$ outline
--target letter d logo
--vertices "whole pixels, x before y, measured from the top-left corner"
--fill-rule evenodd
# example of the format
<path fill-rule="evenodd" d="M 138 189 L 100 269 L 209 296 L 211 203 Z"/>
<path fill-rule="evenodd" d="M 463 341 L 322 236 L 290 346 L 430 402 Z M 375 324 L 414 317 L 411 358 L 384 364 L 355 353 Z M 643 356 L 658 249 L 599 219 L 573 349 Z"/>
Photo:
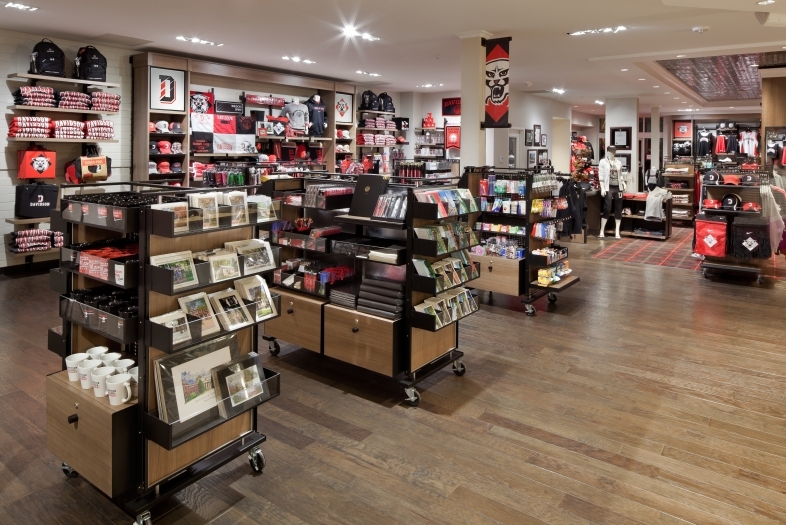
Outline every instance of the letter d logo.
<path fill-rule="evenodd" d="M 160 90 L 159 101 L 163 104 L 173 104 L 176 99 L 176 82 L 173 77 L 166 75 L 159 75 L 160 85 Z"/>

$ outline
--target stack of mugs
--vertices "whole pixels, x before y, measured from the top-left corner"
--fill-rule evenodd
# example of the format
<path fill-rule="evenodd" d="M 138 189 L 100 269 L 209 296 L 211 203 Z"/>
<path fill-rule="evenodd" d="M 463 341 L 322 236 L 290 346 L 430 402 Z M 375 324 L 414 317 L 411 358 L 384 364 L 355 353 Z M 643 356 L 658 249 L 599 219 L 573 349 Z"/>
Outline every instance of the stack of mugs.
<path fill-rule="evenodd" d="M 118 406 L 128 402 L 137 395 L 138 368 L 133 359 L 123 359 L 120 353 L 109 352 L 108 347 L 98 346 L 89 349 L 85 352 L 70 355 L 65 358 L 69 381 L 80 383 L 82 388 L 86 390 L 92 389 L 96 397 L 108 397 L 110 404 L 114 406 Z"/>

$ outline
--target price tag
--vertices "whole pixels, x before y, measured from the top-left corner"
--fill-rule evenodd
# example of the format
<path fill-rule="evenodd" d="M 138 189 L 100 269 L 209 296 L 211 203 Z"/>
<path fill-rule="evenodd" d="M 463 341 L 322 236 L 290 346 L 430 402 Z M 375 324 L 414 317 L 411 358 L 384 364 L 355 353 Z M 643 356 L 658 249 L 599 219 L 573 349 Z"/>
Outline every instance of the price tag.
<path fill-rule="evenodd" d="M 709 247 L 712 247 L 716 245 L 718 241 L 715 237 L 710 234 L 711 235 L 707 235 L 704 239 L 705 244 Z"/>
<path fill-rule="evenodd" d="M 86 204 L 82 204 L 81 207 L 83 216 L 87 216 L 89 213 L 89 206 Z"/>
<path fill-rule="evenodd" d="M 97 214 L 99 218 L 103 219 L 107 218 L 108 214 L 108 210 L 106 206 L 98 206 L 97 209 Z"/>
<path fill-rule="evenodd" d="M 114 221 L 122 221 L 124 217 L 124 210 L 121 208 L 114 208 L 112 212 L 113 216 Z"/>
<path fill-rule="evenodd" d="M 118 264 L 115 267 L 115 283 L 120 286 L 124 286 L 124 273 L 125 269 L 124 265 Z"/>

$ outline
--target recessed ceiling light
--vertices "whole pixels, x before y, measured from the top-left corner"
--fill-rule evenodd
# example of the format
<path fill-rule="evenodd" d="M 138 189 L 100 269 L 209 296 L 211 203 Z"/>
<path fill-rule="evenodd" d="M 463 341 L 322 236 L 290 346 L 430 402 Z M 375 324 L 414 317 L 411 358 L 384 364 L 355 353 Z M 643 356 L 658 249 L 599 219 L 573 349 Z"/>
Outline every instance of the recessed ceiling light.
<path fill-rule="evenodd" d="M 624 68 L 620 70 L 623 72 L 626 72 L 630 70 L 628 68 Z"/>
<path fill-rule="evenodd" d="M 604 105 L 604 102 L 599 100 L 597 100 L 596 99 L 595 104 L 601 105 Z"/>
<path fill-rule="evenodd" d="M 609 27 L 598 29 L 585 30 L 568 33 L 571 36 L 579 36 L 587 34 L 617 33 L 628 29 L 624 26 L 618 26 L 616 27 Z"/>
<path fill-rule="evenodd" d="M 574 106 L 574 108 L 578 108 L 580 106 Z"/>
<path fill-rule="evenodd" d="M 759 5 L 770 5 L 776 2 L 774 1 L 776 0 L 761 0 L 756 3 Z"/>
<path fill-rule="evenodd" d="M 372 36 L 368 33 L 360 33 L 356 28 L 349 26 L 345 26 L 342 32 L 346 37 L 352 38 L 356 37 L 360 37 L 365 40 L 372 41 L 376 41 L 381 40 L 377 37 Z"/>
<path fill-rule="evenodd" d="M 183 36 L 177 36 L 176 39 L 180 41 L 195 43 L 200 44 L 213 46 L 220 47 L 224 45 L 224 44 L 200 39 L 196 37 L 187 38 Z"/>
<path fill-rule="evenodd" d="M 655 86 L 652 87 L 656 89 L 660 88 L 660 87 L 659 85 L 655 85 Z"/>
<path fill-rule="evenodd" d="M 729 109 L 733 109 L 736 107 L 729 107 Z"/>
<path fill-rule="evenodd" d="M 664 95 L 668 95 L 672 93 L 669 91 L 666 92 L 664 92 Z"/>
<path fill-rule="evenodd" d="M 22 4 L 10 2 L 9 2 L 4 6 L 7 8 L 14 8 L 25 11 L 35 11 L 39 9 L 38 7 L 34 7 Z"/>
<path fill-rule="evenodd" d="M 688 55 L 682 54 L 675 56 L 678 58 L 684 58 Z"/>
<path fill-rule="evenodd" d="M 381 75 L 382 74 L 375 73 L 371 73 L 360 70 L 357 70 L 356 73 L 359 74 L 375 77 L 380 77 Z"/>
<path fill-rule="evenodd" d="M 553 88 L 552 91 L 554 93 L 561 94 L 559 95 L 564 94 L 565 90 L 563 89 L 557 88 Z"/>
<path fill-rule="evenodd" d="M 675 100 L 677 100 L 681 97 L 674 97 Z"/>
<path fill-rule="evenodd" d="M 644 78 L 639 78 L 638 80 L 643 81 L 647 80 Z"/>
<path fill-rule="evenodd" d="M 424 88 L 441 87 L 445 85 L 441 83 L 437 84 L 427 83 L 428 84 L 419 85 L 415 87 L 422 88 Z"/>
<path fill-rule="evenodd" d="M 687 102 L 685 101 L 680 102 L 683 104 L 687 104 Z"/>
<path fill-rule="evenodd" d="M 283 56 L 282 59 L 284 60 L 296 62 L 301 62 L 305 64 L 315 64 L 316 62 L 309 59 L 303 59 L 297 56 L 293 56 L 291 57 L 287 56 Z"/>

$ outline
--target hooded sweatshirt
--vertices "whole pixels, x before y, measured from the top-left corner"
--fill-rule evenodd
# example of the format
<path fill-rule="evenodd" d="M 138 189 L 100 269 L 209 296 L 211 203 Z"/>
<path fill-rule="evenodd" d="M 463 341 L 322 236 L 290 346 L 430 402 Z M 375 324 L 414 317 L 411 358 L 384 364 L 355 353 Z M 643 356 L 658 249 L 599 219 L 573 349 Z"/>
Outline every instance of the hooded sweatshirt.
<path fill-rule="evenodd" d="M 304 103 L 308 107 L 309 119 L 312 125 L 309 129 L 309 135 L 316 136 L 322 136 L 325 129 L 325 125 L 328 121 L 325 104 L 322 101 L 318 102 L 314 100 L 314 96 Z"/>

